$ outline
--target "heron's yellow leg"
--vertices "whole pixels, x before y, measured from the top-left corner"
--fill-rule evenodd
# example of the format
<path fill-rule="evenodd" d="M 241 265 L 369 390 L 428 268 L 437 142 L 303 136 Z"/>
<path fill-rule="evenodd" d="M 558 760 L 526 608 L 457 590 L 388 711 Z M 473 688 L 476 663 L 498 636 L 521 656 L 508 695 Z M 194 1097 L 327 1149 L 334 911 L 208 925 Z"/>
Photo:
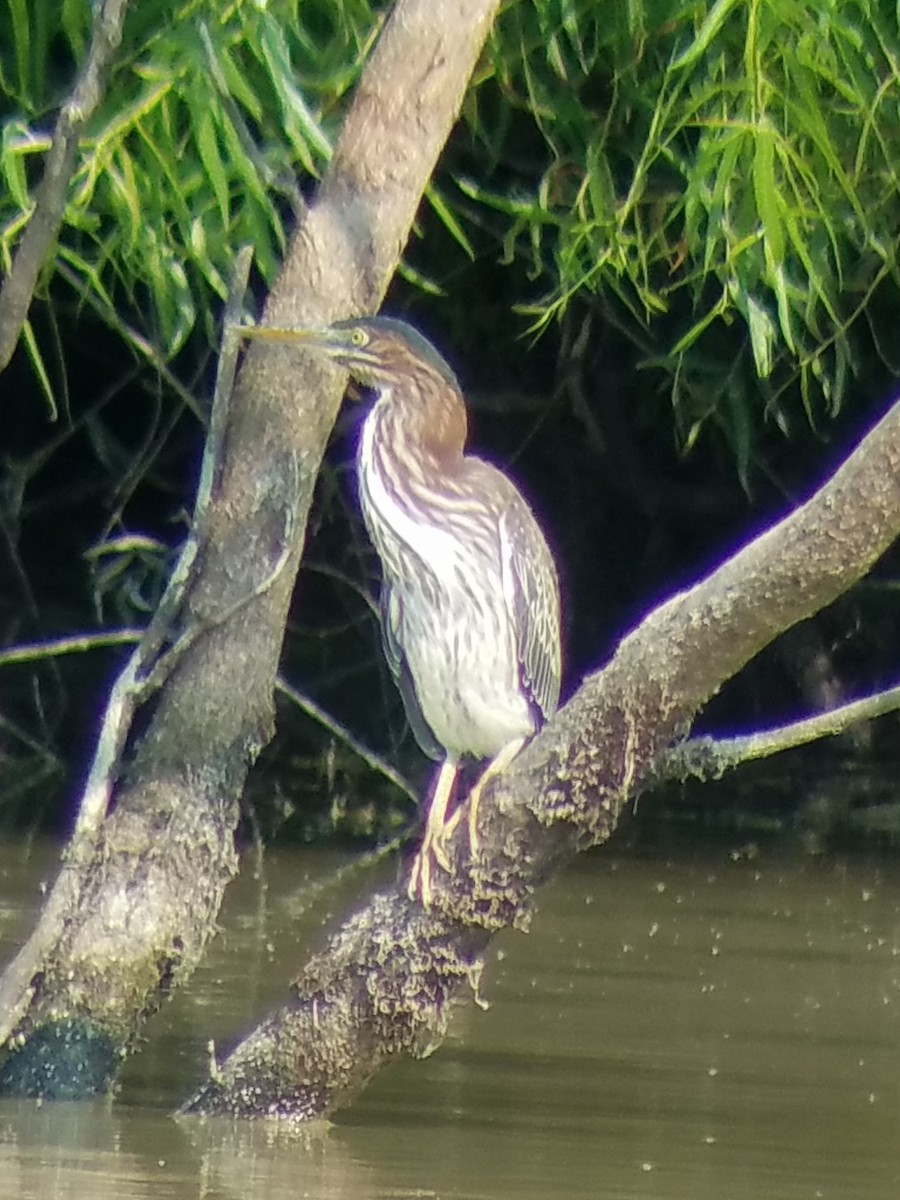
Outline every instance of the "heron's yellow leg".
<path fill-rule="evenodd" d="M 478 846 L 478 833 L 477 829 L 478 813 L 482 792 L 487 784 L 505 771 L 522 748 L 527 739 L 522 737 L 507 743 L 489 763 L 472 789 L 469 797 L 467 811 L 470 852 L 473 857 L 476 853 Z M 460 807 L 446 824 L 442 835 L 443 839 L 450 838 L 461 818 L 464 808 Z"/>
<path fill-rule="evenodd" d="M 447 810 L 453 790 L 458 770 L 458 762 L 448 759 L 441 766 L 430 798 L 423 840 L 412 866 L 408 887 L 408 894 L 411 899 L 418 899 L 425 908 L 429 907 L 432 895 L 431 878 L 434 857 L 445 869 L 450 865 L 443 847 L 447 826 Z"/>
<path fill-rule="evenodd" d="M 458 771 L 458 763 L 447 759 L 441 766 L 431 797 L 422 844 L 412 866 L 408 888 L 410 898 L 419 900 L 423 907 L 428 908 L 433 894 L 432 885 L 433 864 L 435 860 L 447 871 L 450 864 L 444 845 L 454 832 L 463 814 L 462 806 L 447 820 L 447 811 Z M 467 807 L 470 854 L 475 856 L 478 845 L 478 810 L 483 790 L 490 781 L 505 771 L 522 748 L 527 739 L 523 737 L 508 742 L 488 764 L 471 791 Z"/>
<path fill-rule="evenodd" d="M 523 736 L 507 743 L 488 765 L 473 788 L 469 798 L 468 813 L 468 827 L 470 851 L 473 858 L 477 851 L 478 843 L 477 821 L 479 804 L 484 787 L 494 778 L 500 775 L 507 769 L 524 745 L 527 739 Z"/>

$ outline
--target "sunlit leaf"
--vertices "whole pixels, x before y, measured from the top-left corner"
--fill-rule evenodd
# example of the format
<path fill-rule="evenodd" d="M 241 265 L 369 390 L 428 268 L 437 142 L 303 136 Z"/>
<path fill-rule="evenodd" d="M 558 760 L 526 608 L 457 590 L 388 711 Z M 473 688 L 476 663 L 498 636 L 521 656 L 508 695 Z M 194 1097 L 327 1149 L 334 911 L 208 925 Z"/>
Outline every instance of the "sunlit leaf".
<path fill-rule="evenodd" d="M 748 296 L 747 301 L 748 316 L 747 320 L 757 375 L 761 378 L 768 378 L 772 372 L 774 360 L 774 350 L 777 345 L 777 331 L 769 314 L 753 296 Z"/>
<path fill-rule="evenodd" d="M 717 0 L 710 9 L 691 43 L 673 62 L 673 69 L 683 69 L 694 66 L 697 62 L 709 49 L 730 13 L 735 7 L 739 0 Z"/>
<path fill-rule="evenodd" d="M 471 260 L 475 258 L 475 252 L 473 246 L 449 205 L 434 185 L 427 187 L 425 195 L 427 200 L 446 229 Z"/>
<path fill-rule="evenodd" d="M 229 219 L 229 185 L 226 169 L 220 152 L 215 120 L 211 105 L 191 106 L 194 123 L 194 131 L 199 155 L 216 198 L 223 226 L 227 226 Z M 220 111 L 217 115 L 222 119 Z"/>
<path fill-rule="evenodd" d="M 301 93 L 294 84 L 290 58 L 283 34 L 277 22 L 272 19 L 263 21 L 261 43 L 265 60 L 269 66 L 271 77 L 280 106 L 286 132 L 306 169 L 314 174 L 316 158 L 327 162 L 331 155 L 331 143 L 315 119 Z"/>
<path fill-rule="evenodd" d="M 33 102 L 33 96 L 31 92 L 31 61 L 30 57 L 31 31 L 29 19 L 29 10 L 27 0 L 7 0 L 11 20 L 13 47 L 16 64 L 17 78 L 15 86 L 21 100 L 29 104 Z"/>
<path fill-rule="evenodd" d="M 26 174 L 24 156 L 22 152 L 23 128 L 19 122 L 9 121 L 3 125 L 0 146 L 0 173 L 12 199 L 21 212 L 30 211 L 31 201 Z"/>
<path fill-rule="evenodd" d="M 761 221 L 767 260 L 773 270 L 782 267 L 784 260 L 785 247 L 774 167 L 774 133 L 764 128 L 756 135 L 752 179 L 758 214 Z"/>
<path fill-rule="evenodd" d="M 40 386 L 41 392 L 45 400 L 50 420 L 56 421 L 58 414 L 58 407 L 55 395 L 44 360 L 30 321 L 26 320 L 22 329 L 22 337 L 28 357 Z"/>

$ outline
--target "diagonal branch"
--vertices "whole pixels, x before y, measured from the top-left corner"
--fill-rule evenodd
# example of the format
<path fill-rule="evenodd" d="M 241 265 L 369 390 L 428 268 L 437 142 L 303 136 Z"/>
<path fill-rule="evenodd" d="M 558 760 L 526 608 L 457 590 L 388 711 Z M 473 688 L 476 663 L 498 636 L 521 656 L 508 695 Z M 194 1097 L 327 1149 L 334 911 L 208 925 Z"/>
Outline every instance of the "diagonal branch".
<path fill-rule="evenodd" d="M 611 837 L 625 806 L 650 784 L 660 755 L 687 731 L 699 708 L 770 640 L 831 602 L 865 574 L 900 532 L 900 405 L 899 401 L 831 478 L 803 506 L 751 542 L 700 583 L 662 604 L 625 638 L 606 667 L 587 678 L 575 696 L 485 792 L 480 810 L 478 859 L 470 863 L 463 820 L 450 840 L 451 872 L 442 879 L 434 911 L 425 915 L 398 890 L 377 895 L 348 921 L 304 969 L 288 1001 L 242 1041 L 185 1107 L 185 1112 L 276 1116 L 295 1121 L 323 1117 L 350 1101 L 381 1064 L 400 1055 L 427 1053 L 443 1039 L 452 1003 L 477 983 L 483 951 L 493 930 L 526 923 L 535 889 L 576 849 Z"/>
<path fill-rule="evenodd" d="M 65 212 L 66 198 L 81 134 L 103 97 L 107 69 L 114 53 L 120 44 L 128 0 L 99 0 L 95 5 L 90 47 L 86 63 L 71 93 L 60 111 L 33 211 L 17 249 L 11 269 L 0 290 L 0 374 L 11 359 L 27 316 L 38 277 L 56 238 Z"/>

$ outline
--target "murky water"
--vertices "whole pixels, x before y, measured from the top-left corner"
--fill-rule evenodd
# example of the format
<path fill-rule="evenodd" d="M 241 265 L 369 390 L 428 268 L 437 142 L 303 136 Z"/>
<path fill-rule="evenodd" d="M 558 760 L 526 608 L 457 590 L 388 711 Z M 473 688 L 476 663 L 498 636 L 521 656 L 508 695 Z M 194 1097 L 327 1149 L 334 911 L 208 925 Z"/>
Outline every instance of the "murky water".
<path fill-rule="evenodd" d="M 530 935 L 506 934 L 494 946 L 483 982 L 490 1008 L 460 1007 L 449 1041 L 426 1062 L 403 1062 L 383 1072 L 337 1125 L 298 1137 L 260 1123 L 177 1123 L 168 1115 L 203 1075 L 209 1038 L 224 1046 L 280 999 L 286 982 L 327 927 L 393 867 L 347 868 L 348 859 L 318 852 L 273 853 L 255 873 L 251 864 L 229 895 L 222 936 L 193 984 L 149 1028 L 146 1052 L 129 1064 L 117 1103 L 79 1106 L 0 1103 L 0 1196 L 49 1200 L 152 1197 L 391 1198 L 594 1198 L 897 1200 L 900 1185 L 900 862 L 870 856 L 842 861 L 762 854 L 752 861 L 709 846 L 701 852 L 646 859 L 604 850 L 585 857 L 542 895 Z M 0 852 L 0 937 L 7 951 L 39 899 L 38 882 L 50 872 L 49 859 L 7 847 Z"/>

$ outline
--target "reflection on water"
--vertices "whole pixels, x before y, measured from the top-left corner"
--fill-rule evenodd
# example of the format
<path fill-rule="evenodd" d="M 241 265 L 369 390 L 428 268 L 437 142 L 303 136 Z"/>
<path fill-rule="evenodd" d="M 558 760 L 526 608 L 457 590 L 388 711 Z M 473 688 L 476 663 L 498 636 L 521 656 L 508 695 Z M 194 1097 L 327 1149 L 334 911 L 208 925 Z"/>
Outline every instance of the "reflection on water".
<path fill-rule="evenodd" d="M 384 1071 L 337 1125 L 294 1135 L 262 1123 L 174 1122 L 168 1115 L 204 1074 L 208 1039 L 228 1043 L 282 997 L 285 983 L 328 928 L 393 867 L 339 870 L 349 860 L 318 852 L 276 853 L 267 858 L 261 873 L 248 868 L 229 896 L 221 936 L 204 968 L 148 1030 L 147 1051 L 129 1064 L 118 1103 L 81 1106 L 0 1103 L 0 1196 L 62 1200 L 101 1197 L 318 1197 L 568 1198 L 597 1197 L 714 1200 L 829 1198 L 895 1200 L 900 1186 L 898 1039 L 900 1032 L 900 869 L 892 859 L 814 860 L 762 854 L 752 862 L 710 848 L 651 860 L 595 851 L 542 894 L 530 936 L 509 933 L 496 942 L 483 980 L 489 1011 L 460 1007 L 448 1042 L 426 1062 L 402 1062 Z M 10 947 L 27 924 L 49 866 L 0 850 L 0 938 Z"/>

